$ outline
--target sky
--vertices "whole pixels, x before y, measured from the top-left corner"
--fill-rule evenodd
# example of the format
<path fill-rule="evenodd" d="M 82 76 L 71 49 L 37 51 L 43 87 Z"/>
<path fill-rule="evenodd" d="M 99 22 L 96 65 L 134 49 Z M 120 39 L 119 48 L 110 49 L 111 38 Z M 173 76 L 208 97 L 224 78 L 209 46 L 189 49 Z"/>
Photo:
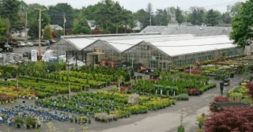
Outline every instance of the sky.
<path fill-rule="evenodd" d="M 207 9 L 213 8 L 222 12 L 225 12 L 227 9 L 227 5 L 232 5 L 237 2 L 244 2 L 247 0 L 115 0 L 113 1 L 118 1 L 123 7 L 134 12 L 140 9 L 146 9 L 148 3 L 151 3 L 153 7 L 154 11 L 156 9 L 164 9 L 168 7 L 175 6 L 177 6 L 181 8 L 182 9 L 187 10 L 191 7 L 193 6 L 204 7 Z M 102 0 L 22 0 L 29 4 L 33 3 L 37 3 L 42 4 L 47 6 L 52 5 L 54 5 L 58 3 L 67 3 L 71 5 L 72 7 L 80 9 L 81 8 L 84 6 L 93 5 Z"/>

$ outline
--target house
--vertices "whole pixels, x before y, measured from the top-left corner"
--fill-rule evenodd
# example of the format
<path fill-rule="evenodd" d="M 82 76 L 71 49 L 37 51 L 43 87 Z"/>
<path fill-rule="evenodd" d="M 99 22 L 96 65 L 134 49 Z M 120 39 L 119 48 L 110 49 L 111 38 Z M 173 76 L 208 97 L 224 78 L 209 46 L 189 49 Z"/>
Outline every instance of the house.
<path fill-rule="evenodd" d="M 87 20 L 87 22 L 91 30 L 92 30 L 96 29 L 97 25 L 96 26 L 96 21 L 94 20 Z"/>
<path fill-rule="evenodd" d="M 135 21 L 135 27 L 131 30 L 136 31 L 141 31 L 141 30 L 143 27 L 142 23 L 139 21 Z"/>

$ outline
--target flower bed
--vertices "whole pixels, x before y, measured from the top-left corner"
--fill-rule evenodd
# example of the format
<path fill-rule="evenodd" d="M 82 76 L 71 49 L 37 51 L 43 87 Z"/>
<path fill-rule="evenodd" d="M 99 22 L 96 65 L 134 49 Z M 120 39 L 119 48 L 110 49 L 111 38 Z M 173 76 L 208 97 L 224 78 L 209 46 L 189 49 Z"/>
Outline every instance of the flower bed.
<path fill-rule="evenodd" d="M 33 97 L 33 98 L 35 97 L 35 93 L 28 89 L 19 89 L 12 87 L 0 87 L 0 104 L 10 103 L 11 102 L 18 98 L 28 98 Z"/>
<path fill-rule="evenodd" d="M 59 97 L 56 99 L 45 99 L 37 100 L 35 104 L 40 106 L 59 110 L 73 113 L 82 114 L 89 116 L 95 117 L 95 119 L 99 121 L 106 122 L 116 120 L 120 118 L 127 117 L 128 117 L 133 114 L 141 114 L 146 113 L 151 110 L 156 110 L 164 108 L 172 105 L 175 103 L 173 99 L 168 98 L 152 97 L 140 96 L 138 104 L 133 105 L 128 103 L 129 96 L 130 95 L 111 92 L 101 92 L 97 93 L 80 93 L 74 96 L 73 96 L 69 99 L 65 97 Z"/>

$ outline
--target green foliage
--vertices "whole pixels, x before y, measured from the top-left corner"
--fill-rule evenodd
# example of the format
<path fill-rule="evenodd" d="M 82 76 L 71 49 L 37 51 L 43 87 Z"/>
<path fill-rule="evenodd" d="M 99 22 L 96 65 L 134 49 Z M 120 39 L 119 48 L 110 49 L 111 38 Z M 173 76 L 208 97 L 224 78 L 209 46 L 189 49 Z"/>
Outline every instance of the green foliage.
<path fill-rule="evenodd" d="M 30 5 L 29 5 L 27 10 L 28 18 L 28 26 L 29 30 L 28 35 L 32 37 L 33 39 L 38 38 L 39 34 L 38 36 L 39 30 L 38 32 L 39 28 L 38 26 L 39 24 L 38 22 L 39 18 L 39 10 L 37 9 L 42 9 L 42 11 L 43 9 L 41 18 L 42 22 L 41 20 L 42 26 L 41 25 L 42 29 L 46 26 L 49 25 L 50 21 L 50 19 L 48 15 L 48 11 L 46 7 L 38 4 L 32 4 Z"/>
<path fill-rule="evenodd" d="M 205 114 L 202 114 L 197 117 L 197 121 L 199 128 L 199 129 L 203 129 L 203 128 L 206 118 Z"/>
<path fill-rule="evenodd" d="M 0 43 L 3 42 L 4 42 L 8 39 L 8 35 L 9 25 L 6 19 L 0 18 Z"/>
<path fill-rule="evenodd" d="M 121 31 L 118 29 L 123 29 L 122 33 L 123 32 L 124 32 L 128 26 L 133 27 L 134 25 L 133 17 L 132 12 L 127 10 L 120 6 L 120 4 L 111 0 L 105 0 L 103 1 L 98 3 L 93 6 L 88 6 L 88 7 L 83 9 L 84 11 L 84 13 L 87 19 L 92 20 L 96 20 L 97 24 L 99 27 L 105 33 L 116 33 Z"/>
<path fill-rule="evenodd" d="M 19 9 L 20 1 L 16 0 L 2 0 L 2 5 L 0 5 L 1 6 L 0 9 L 0 16 L 3 18 L 8 19 L 12 29 L 16 29 L 21 27 L 18 26 L 19 18 L 18 13 Z"/>
<path fill-rule="evenodd" d="M 232 13 L 227 12 L 222 14 L 222 19 L 223 23 L 228 24 L 230 24 L 232 20 L 231 15 L 230 14 Z"/>
<path fill-rule="evenodd" d="M 177 132 L 185 132 L 184 126 L 180 125 L 177 130 Z"/>
<path fill-rule="evenodd" d="M 81 15 L 76 19 L 74 20 L 73 27 L 73 33 L 76 34 L 88 34 L 92 31 L 91 30 L 89 26 L 85 17 L 86 16 Z"/>
<path fill-rule="evenodd" d="M 189 99 L 189 95 L 187 94 L 180 94 L 175 97 L 177 100 L 184 101 L 188 101 Z"/>
<path fill-rule="evenodd" d="M 18 72 L 17 67 L 13 66 L 12 66 L 0 66 L 0 78 L 15 78 L 17 75 L 17 70 Z"/>
<path fill-rule="evenodd" d="M 192 25 L 202 25 L 205 21 L 205 15 L 206 13 L 204 9 L 200 8 L 196 8 L 198 7 L 194 8 L 193 7 L 192 12 L 189 16 L 191 18 L 189 18 Z"/>
<path fill-rule="evenodd" d="M 75 16 L 74 11 L 70 4 L 64 3 L 58 3 L 58 4 L 54 6 L 50 6 L 49 9 L 48 14 L 50 17 L 52 25 L 53 24 L 59 25 L 62 26 L 64 25 L 64 16 L 65 14 L 66 22 L 66 29 L 71 29 L 73 26 L 74 14 Z"/>
<path fill-rule="evenodd" d="M 156 15 L 154 17 L 154 24 L 156 25 L 160 25 L 167 26 L 171 18 L 169 14 L 166 9 L 162 10 L 163 9 L 159 9 L 156 11 Z"/>
<path fill-rule="evenodd" d="M 215 86 L 214 84 L 209 84 L 208 81 L 209 80 L 207 77 L 198 75 L 193 75 L 182 73 L 177 72 L 175 73 L 165 73 L 165 72 L 161 75 L 161 79 L 158 81 L 154 82 L 147 80 L 138 80 L 134 85 L 131 91 L 132 92 L 137 92 L 137 93 L 146 95 L 147 94 L 163 96 L 170 96 L 177 95 L 183 93 L 187 93 L 187 90 L 192 88 L 196 88 L 197 89 L 201 92 L 203 92 Z"/>
<path fill-rule="evenodd" d="M 230 36 L 238 46 L 244 47 L 249 44 L 248 41 L 248 40 L 252 38 L 253 30 L 252 32 L 253 22 L 253 4 L 253 0 L 249 0 L 244 3 L 243 3 L 241 7 L 239 5 L 239 10 L 238 14 L 234 17 L 232 23 L 232 27 L 233 31 L 231 32 Z"/>
<path fill-rule="evenodd" d="M 43 38 L 47 40 L 51 40 L 53 38 L 52 34 L 52 30 L 50 26 L 45 26 L 43 36 Z"/>
<path fill-rule="evenodd" d="M 220 12 L 212 9 L 207 12 L 206 20 L 206 24 L 210 26 L 215 26 L 219 24 L 219 19 L 220 21 L 221 16 Z"/>
<path fill-rule="evenodd" d="M 176 20 L 179 25 L 183 23 L 184 21 L 184 17 L 182 11 L 178 6 L 175 12 Z"/>
<path fill-rule="evenodd" d="M 135 14 L 134 12 L 134 15 L 135 19 L 141 22 L 143 27 L 143 28 L 149 25 L 149 14 L 143 9 L 138 10 Z"/>
<path fill-rule="evenodd" d="M 231 100 L 236 101 L 240 101 L 246 104 L 252 104 L 253 102 L 253 101 L 248 94 L 248 88 L 247 90 L 246 86 L 242 85 L 240 86 L 239 86 L 235 88 L 234 88 L 228 92 L 228 96 L 230 99 Z"/>

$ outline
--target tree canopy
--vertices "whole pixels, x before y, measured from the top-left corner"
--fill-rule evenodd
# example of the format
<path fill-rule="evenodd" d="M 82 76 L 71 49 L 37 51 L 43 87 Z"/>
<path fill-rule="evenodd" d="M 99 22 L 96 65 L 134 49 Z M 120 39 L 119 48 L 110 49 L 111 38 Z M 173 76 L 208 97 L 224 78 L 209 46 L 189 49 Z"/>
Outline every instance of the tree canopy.
<path fill-rule="evenodd" d="M 84 15 L 80 14 L 78 18 L 75 19 L 73 25 L 73 29 L 72 29 L 74 34 L 87 34 L 91 32 L 91 30 L 87 22 L 87 20 Z"/>
<path fill-rule="evenodd" d="M 190 21 L 192 25 L 200 25 L 204 24 L 205 20 L 205 17 L 206 13 L 204 9 L 203 8 L 193 7 L 192 9 L 192 13 L 189 14 L 189 21 Z"/>
<path fill-rule="evenodd" d="M 48 11 L 46 7 L 44 6 L 42 6 L 38 4 L 32 4 L 28 6 L 28 12 L 27 10 L 28 18 L 28 26 L 29 30 L 28 34 L 33 38 L 38 38 L 39 29 L 38 25 L 39 27 L 39 10 L 37 9 L 42 9 L 42 11 L 43 9 L 41 18 L 42 22 L 41 20 L 42 25 L 42 29 L 47 25 L 49 25 L 50 21 L 50 19 L 48 15 Z"/>
<path fill-rule="evenodd" d="M 158 9 L 154 10 L 151 3 L 148 4 L 146 9 L 141 9 L 135 12 L 130 11 L 121 6 L 117 1 L 109 0 L 102 0 L 94 5 L 90 5 L 81 9 L 76 9 L 72 8 L 70 4 L 64 3 L 60 3 L 52 6 L 46 7 L 42 5 L 36 4 L 27 5 L 25 2 L 18 0 L 2 0 L 2 3 L 0 3 L 0 17 L 8 21 L 9 21 L 9 29 L 16 30 L 20 30 L 24 29 L 26 20 L 25 21 L 26 12 L 28 15 L 28 21 L 29 35 L 34 39 L 38 37 L 38 23 L 39 13 L 38 9 L 42 9 L 42 29 L 44 29 L 46 25 L 54 24 L 63 27 L 65 21 L 66 30 L 69 34 L 73 33 L 78 34 L 95 33 L 90 30 L 86 20 L 95 20 L 98 33 L 117 33 L 132 32 L 133 26 L 134 28 L 139 20 L 142 26 L 141 28 L 145 28 L 146 26 L 150 25 L 150 17 L 153 26 L 157 25 L 161 25 L 166 26 L 169 22 L 181 24 L 185 22 L 191 23 L 193 25 L 200 25 L 205 24 L 209 26 L 225 25 L 227 26 L 231 25 L 232 17 L 236 17 L 232 21 L 238 21 L 232 24 L 236 27 L 240 27 L 245 29 L 249 26 L 244 24 L 240 25 L 239 23 L 243 23 L 250 18 L 243 18 L 243 21 L 239 21 L 241 19 L 238 14 L 248 14 L 239 11 L 243 5 L 246 7 L 244 3 L 237 3 L 233 6 L 231 6 L 227 12 L 222 13 L 218 11 L 211 9 L 207 11 L 201 7 L 194 7 L 190 8 L 190 11 L 181 10 L 179 7 L 169 7 L 162 9 Z M 230 36 L 242 36 L 243 32 L 237 33 L 239 34 L 234 33 Z M 240 44 L 245 38 L 249 38 L 243 35 L 244 38 L 240 38 Z M 238 39 L 235 39 L 235 43 L 239 41 Z M 251 9 L 248 10 L 252 12 Z"/>
<path fill-rule="evenodd" d="M 212 9 L 210 9 L 207 13 L 206 20 L 206 24 L 209 26 L 215 26 L 219 24 L 219 19 L 220 21 L 221 16 L 220 12 Z"/>
<path fill-rule="evenodd" d="M 133 26 L 133 17 L 132 12 L 127 10 L 120 6 L 120 4 L 111 0 L 103 0 L 103 1 L 98 3 L 93 6 L 88 6 L 88 7 L 83 9 L 85 13 L 87 19 L 92 20 L 96 20 L 97 23 L 100 29 L 102 29 L 103 32 L 108 33 L 116 33 L 120 30 L 118 29 L 126 28 L 129 26 Z"/>
<path fill-rule="evenodd" d="M 0 18 L 0 45 L 3 41 L 4 43 L 8 38 L 8 33 L 9 25 L 7 20 L 6 19 Z"/>
<path fill-rule="evenodd" d="M 253 29 L 252 31 L 253 23 L 253 0 L 249 0 L 242 4 L 241 8 L 240 8 L 238 13 L 233 19 L 232 24 L 232 28 L 233 30 L 230 35 L 231 37 L 238 46 L 244 47 L 249 44 L 249 40 L 253 38 Z"/>
<path fill-rule="evenodd" d="M 18 29 L 20 28 L 19 21 L 20 16 L 18 14 L 20 3 L 20 1 L 18 0 L 2 0 L 2 2 L 0 10 L 0 15 L 1 17 L 9 20 L 11 28 L 10 26 L 10 28 L 14 29 Z"/>
<path fill-rule="evenodd" d="M 45 26 L 43 34 L 43 38 L 47 40 L 51 40 L 53 38 L 52 34 L 52 30 L 50 26 Z"/>
<path fill-rule="evenodd" d="M 180 25 L 181 24 L 184 22 L 184 17 L 182 11 L 178 6 L 175 13 L 177 23 Z"/>
<path fill-rule="evenodd" d="M 51 24 L 54 24 L 59 25 L 63 27 L 64 23 L 64 18 L 66 19 L 65 24 L 65 25 L 67 29 L 71 29 L 73 25 L 74 13 L 73 15 L 74 10 L 73 9 L 69 4 L 65 3 L 60 3 L 54 6 L 50 6 L 48 12 L 49 17 L 50 15 Z"/>

